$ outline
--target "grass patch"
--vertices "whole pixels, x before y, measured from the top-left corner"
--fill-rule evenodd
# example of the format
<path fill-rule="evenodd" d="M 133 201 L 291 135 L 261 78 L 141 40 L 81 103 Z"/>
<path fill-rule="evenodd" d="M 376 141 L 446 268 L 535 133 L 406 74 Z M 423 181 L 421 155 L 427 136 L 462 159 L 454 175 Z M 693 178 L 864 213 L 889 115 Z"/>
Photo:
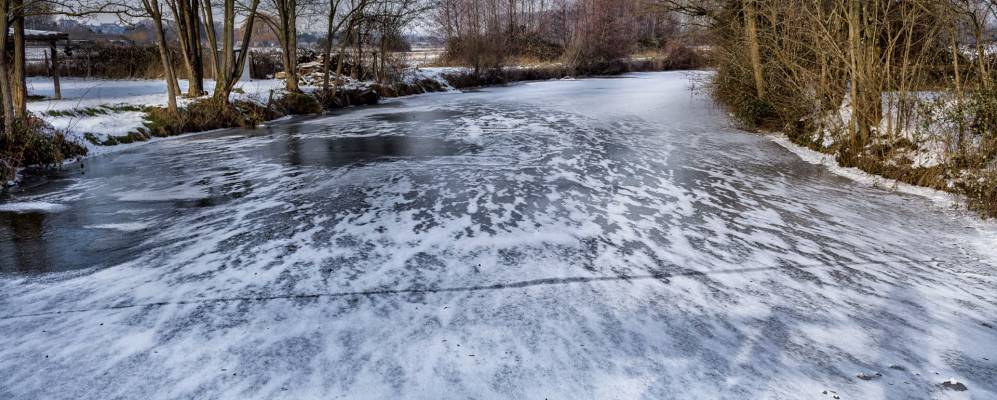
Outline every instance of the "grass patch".
<path fill-rule="evenodd" d="M 274 111 L 253 102 L 236 100 L 227 103 L 215 98 L 206 98 L 191 103 L 186 107 L 179 109 L 177 113 L 172 113 L 162 107 L 150 107 L 147 112 L 149 121 L 140 133 L 158 137 L 172 136 L 185 133 L 196 132 L 233 127 L 253 127 L 266 120 L 279 117 Z"/>
<path fill-rule="evenodd" d="M 56 117 L 93 117 L 101 115 L 106 115 L 119 112 L 130 112 L 145 111 L 147 107 L 127 104 L 107 104 L 90 107 L 86 107 L 62 110 L 52 110 L 41 112 L 42 115 Z"/>

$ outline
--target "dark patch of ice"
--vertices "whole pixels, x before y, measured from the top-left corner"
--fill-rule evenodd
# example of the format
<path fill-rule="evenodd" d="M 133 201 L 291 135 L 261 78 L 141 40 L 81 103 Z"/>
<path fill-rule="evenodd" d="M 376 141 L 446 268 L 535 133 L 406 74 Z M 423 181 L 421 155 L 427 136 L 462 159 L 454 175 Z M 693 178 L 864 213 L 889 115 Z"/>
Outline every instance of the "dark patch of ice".
<path fill-rule="evenodd" d="M 969 389 L 962 383 L 954 380 L 950 380 L 941 383 L 940 386 L 947 389 L 958 391 L 965 391 Z"/>

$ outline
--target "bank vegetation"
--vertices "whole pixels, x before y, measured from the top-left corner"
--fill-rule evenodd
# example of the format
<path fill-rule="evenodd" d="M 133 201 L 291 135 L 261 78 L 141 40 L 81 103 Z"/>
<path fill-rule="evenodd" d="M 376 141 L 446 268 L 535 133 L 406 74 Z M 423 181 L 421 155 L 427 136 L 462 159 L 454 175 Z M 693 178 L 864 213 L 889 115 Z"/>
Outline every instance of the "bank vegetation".
<path fill-rule="evenodd" d="M 680 12 L 708 30 L 713 47 L 716 76 L 712 88 L 715 98 L 729 109 L 748 128 L 783 131 L 796 143 L 835 155 L 840 164 L 909 183 L 965 194 L 971 207 L 989 216 L 997 216 L 997 91 L 995 87 L 997 0 L 705 0 L 701 1 L 665 0 L 653 3 L 663 9 Z"/>

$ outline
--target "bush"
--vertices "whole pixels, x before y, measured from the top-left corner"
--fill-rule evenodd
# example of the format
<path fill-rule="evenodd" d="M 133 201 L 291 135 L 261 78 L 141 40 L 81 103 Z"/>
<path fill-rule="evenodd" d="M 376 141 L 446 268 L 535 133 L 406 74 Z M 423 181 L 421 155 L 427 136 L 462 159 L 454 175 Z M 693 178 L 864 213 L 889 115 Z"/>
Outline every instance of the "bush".
<path fill-rule="evenodd" d="M 967 114 L 971 119 L 969 126 L 971 132 L 979 142 L 980 147 L 979 150 L 980 164 L 986 164 L 997 158 L 997 90 L 979 90 L 973 94 Z"/>
<path fill-rule="evenodd" d="M 970 179 L 961 186 L 962 191 L 967 198 L 969 208 L 975 210 L 986 217 L 993 218 L 997 218 L 997 172 L 991 171 L 973 179 Z"/>
<path fill-rule="evenodd" d="M 273 112 L 255 103 L 247 101 L 234 101 L 227 103 L 215 98 L 208 98 L 193 102 L 185 108 L 181 108 L 176 114 L 170 113 L 166 108 L 156 107 L 150 108 L 147 114 L 150 121 L 146 126 L 146 130 L 153 136 L 171 136 L 186 133 L 233 127 L 253 127 L 266 120 L 278 117 Z"/>
<path fill-rule="evenodd" d="M 755 129 L 766 126 L 778 125 L 779 115 L 771 104 L 756 97 L 754 87 L 744 83 L 751 82 L 750 78 L 740 77 L 730 72 L 726 71 L 726 67 L 721 67 L 711 87 L 713 98 L 727 108 L 738 122 L 742 124 L 747 129 Z"/>
<path fill-rule="evenodd" d="M 326 109 L 332 109 L 345 107 L 353 105 L 370 105 L 377 104 L 380 97 L 377 86 L 373 89 L 340 89 L 336 91 L 334 96 L 331 92 L 316 91 L 316 100 Z"/>
<path fill-rule="evenodd" d="M 60 52 L 60 75 L 68 77 L 95 77 L 109 79 L 128 79 L 143 78 L 148 79 L 161 78 L 165 73 L 162 65 L 158 47 L 154 45 L 146 46 L 122 46 L 98 43 L 78 43 L 73 46 L 71 50 L 64 52 Z M 30 76 L 49 76 L 48 66 L 43 63 L 28 63 L 26 73 Z M 176 60 L 177 72 L 182 70 L 178 49 L 171 48 L 172 60 Z"/>
<path fill-rule="evenodd" d="M 78 144 L 66 140 L 60 132 L 54 130 L 41 119 L 31 116 L 26 121 L 16 124 L 13 135 L 0 135 L 0 181 L 5 182 L 14 178 L 17 168 L 27 165 L 53 166 L 58 165 L 66 159 L 86 154 L 86 149 Z"/>
<path fill-rule="evenodd" d="M 311 114 L 316 114 L 322 112 L 322 107 L 316 98 L 310 95 L 302 93 L 287 93 L 275 101 L 273 105 L 285 114 L 296 114 L 300 115 Z"/>
<path fill-rule="evenodd" d="M 702 57 L 694 50 L 680 43 L 672 41 L 667 43 L 662 50 L 662 55 L 665 63 L 661 69 L 674 70 L 693 69 L 702 67 L 705 63 Z"/>

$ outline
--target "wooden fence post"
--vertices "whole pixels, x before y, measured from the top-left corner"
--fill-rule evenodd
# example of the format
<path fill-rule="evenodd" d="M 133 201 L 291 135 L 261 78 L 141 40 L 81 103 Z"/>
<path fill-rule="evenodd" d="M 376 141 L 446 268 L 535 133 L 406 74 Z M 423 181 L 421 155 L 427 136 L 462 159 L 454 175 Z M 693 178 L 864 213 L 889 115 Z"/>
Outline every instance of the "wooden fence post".
<path fill-rule="evenodd" d="M 52 40 L 48 43 L 50 44 L 51 60 L 51 74 L 53 79 L 54 91 L 53 99 L 61 99 L 60 73 L 60 66 L 58 56 L 57 46 L 56 44 L 57 40 Z"/>

